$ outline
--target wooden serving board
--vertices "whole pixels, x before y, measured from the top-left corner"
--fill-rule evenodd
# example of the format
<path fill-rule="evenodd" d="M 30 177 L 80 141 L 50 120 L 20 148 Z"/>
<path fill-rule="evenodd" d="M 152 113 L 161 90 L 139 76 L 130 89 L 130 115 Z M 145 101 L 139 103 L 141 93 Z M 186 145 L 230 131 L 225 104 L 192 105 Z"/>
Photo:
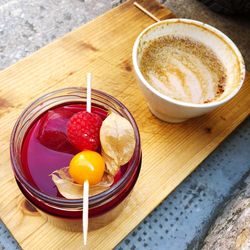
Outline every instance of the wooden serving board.
<path fill-rule="evenodd" d="M 74 233 L 60 230 L 50 225 L 37 213 L 22 205 L 23 197 L 18 188 L 13 177 L 9 156 L 9 141 L 12 127 L 23 109 L 33 100 L 46 93 L 59 88 L 70 86 L 82 86 L 87 72 L 93 72 L 93 87 L 104 91 L 114 96 L 124 103 L 132 113 L 139 126 L 142 142 L 143 159 L 141 173 L 133 192 L 128 206 L 115 221 L 104 228 L 89 233 L 88 244 L 88 249 L 111 249 L 118 243 L 196 168 L 200 162 L 204 160 L 249 114 L 250 100 L 250 75 L 248 74 L 244 85 L 239 94 L 234 99 L 224 106 L 205 116 L 179 124 L 167 124 L 157 119 L 150 113 L 137 85 L 131 61 L 131 52 L 134 41 L 140 32 L 154 21 L 133 6 L 132 0 L 105 14 L 54 42 L 0 73 L 0 119 L 1 129 L 0 138 L 1 146 L 0 177 L 1 181 L 0 196 L 0 217 L 10 230 L 23 249 L 82 249 L 82 233 Z M 139 1 L 150 11 L 160 19 L 171 18 L 174 14 L 153 0 L 148 1 Z"/>

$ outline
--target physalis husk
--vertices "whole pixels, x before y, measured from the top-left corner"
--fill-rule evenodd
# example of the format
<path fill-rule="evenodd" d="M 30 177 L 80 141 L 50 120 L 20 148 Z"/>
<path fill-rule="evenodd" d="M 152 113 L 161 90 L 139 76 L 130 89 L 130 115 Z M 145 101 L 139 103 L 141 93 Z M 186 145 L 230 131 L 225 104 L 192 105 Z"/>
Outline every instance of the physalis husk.
<path fill-rule="evenodd" d="M 129 121 L 123 117 L 115 113 L 111 113 L 103 122 L 100 131 L 100 138 L 102 149 L 102 155 L 105 161 L 106 165 L 107 171 L 114 176 L 122 165 L 126 164 L 131 158 L 134 152 L 135 146 L 135 137 L 133 128 Z"/>
<path fill-rule="evenodd" d="M 69 171 L 69 167 L 65 167 L 55 171 L 51 174 L 52 180 L 56 186 L 60 194 L 64 197 L 68 199 L 79 199 L 83 198 L 83 186 L 79 184 L 75 183 L 69 174 L 68 169 Z M 104 174 L 102 180 L 98 184 L 90 186 L 89 191 L 89 195 L 92 196 L 103 192 L 108 189 L 113 184 L 114 180 L 113 176 L 111 174 L 105 173 Z"/>

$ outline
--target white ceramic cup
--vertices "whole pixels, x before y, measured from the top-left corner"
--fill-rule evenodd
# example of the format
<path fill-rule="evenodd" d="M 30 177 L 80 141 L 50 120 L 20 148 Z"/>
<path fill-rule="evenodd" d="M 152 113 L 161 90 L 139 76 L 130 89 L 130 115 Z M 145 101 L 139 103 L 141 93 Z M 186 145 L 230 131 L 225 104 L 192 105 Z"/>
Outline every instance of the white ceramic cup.
<path fill-rule="evenodd" d="M 139 82 L 140 87 L 151 111 L 155 116 L 164 121 L 176 123 L 184 121 L 190 118 L 200 116 L 211 111 L 225 103 L 235 96 L 240 89 L 244 81 L 245 75 L 245 68 L 242 56 L 235 44 L 224 34 L 222 32 L 211 26 L 197 21 L 186 19 L 170 19 L 158 22 L 150 26 L 140 33 L 134 44 L 132 55 L 134 69 Z M 158 38 L 167 35 L 183 36 L 201 43 L 210 48 L 214 52 L 225 68 L 227 77 L 227 81 L 225 89 L 221 96 L 212 102 L 200 104 L 190 103 L 177 100 L 161 93 L 153 87 L 148 82 L 144 77 L 140 69 L 140 61 L 144 50 L 147 46 L 149 42 Z"/>

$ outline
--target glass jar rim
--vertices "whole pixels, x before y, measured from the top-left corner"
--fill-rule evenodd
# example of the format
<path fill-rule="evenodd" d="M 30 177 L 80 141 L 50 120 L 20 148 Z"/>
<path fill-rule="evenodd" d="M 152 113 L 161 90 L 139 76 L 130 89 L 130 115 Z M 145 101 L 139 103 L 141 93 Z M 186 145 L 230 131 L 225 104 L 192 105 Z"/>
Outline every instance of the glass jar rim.
<path fill-rule="evenodd" d="M 14 142 L 17 131 L 18 126 L 22 118 L 34 105 L 47 98 L 65 91 L 81 91 L 83 94 L 86 88 L 76 87 L 66 87 L 48 93 L 43 95 L 34 101 L 29 105 L 23 111 L 18 118 L 14 126 L 11 134 L 10 143 L 10 157 L 12 165 L 16 178 L 28 189 L 31 194 L 47 203 L 51 205 L 75 208 L 76 207 L 78 208 L 82 206 L 82 199 L 65 199 L 54 197 L 49 196 L 38 190 L 29 183 L 24 176 L 20 168 L 15 155 L 14 146 Z M 131 159 L 135 159 L 131 164 L 130 168 L 127 170 L 121 179 L 107 190 L 99 194 L 89 197 L 89 207 L 93 207 L 103 203 L 110 199 L 120 191 L 126 184 L 129 179 L 133 174 L 140 161 L 141 153 L 141 144 L 139 130 L 134 118 L 125 105 L 118 100 L 114 97 L 100 90 L 92 89 L 92 96 L 97 95 L 110 100 L 120 108 L 121 108 L 129 120 L 134 130 L 135 138 L 136 141 L 134 153 Z"/>

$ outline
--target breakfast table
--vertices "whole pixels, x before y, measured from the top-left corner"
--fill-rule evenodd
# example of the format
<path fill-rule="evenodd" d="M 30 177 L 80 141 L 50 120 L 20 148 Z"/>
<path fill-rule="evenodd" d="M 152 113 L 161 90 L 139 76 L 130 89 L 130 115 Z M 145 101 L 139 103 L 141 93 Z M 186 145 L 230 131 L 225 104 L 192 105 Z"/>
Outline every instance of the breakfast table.
<path fill-rule="evenodd" d="M 204 160 L 194 172 L 190 175 L 129 234 L 114 248 L 118 250 L 127 249 L 199 249 L 208 230 L 214 219 L 222 210 L 223 205 L 230 197 L 232 193 L 250 174 L 250 118 L 248 117 Z M 33 0 L 29 1 L 21 0 L 0 0 L 0 69 L 4 69 L 41 48 L 47 44 L 118 5 L 124 1 L 112 0 L 107 1 L 89 0 L 59 1 Z M 234 19 L 226 16 L 221 16 L 209 10 L 199 2 L 194 0 L 184 1 L 162 0 L 163 4 L 172 9 L 177 16 L 191 18 L 209 23 L 220 29 L 231 37 L 241 50 L 246 63 L 247 69 L 250 69 L 249 53 L 247 47 L 250 40 L 250 30 L 246 31 L 249 21 L 238 17 Z M 20 247 L 6 227 L 1 221 L 0 226 L 0 249 L 20 249 Z M 242 34 L 245 34 L 243 39 Z"/>

